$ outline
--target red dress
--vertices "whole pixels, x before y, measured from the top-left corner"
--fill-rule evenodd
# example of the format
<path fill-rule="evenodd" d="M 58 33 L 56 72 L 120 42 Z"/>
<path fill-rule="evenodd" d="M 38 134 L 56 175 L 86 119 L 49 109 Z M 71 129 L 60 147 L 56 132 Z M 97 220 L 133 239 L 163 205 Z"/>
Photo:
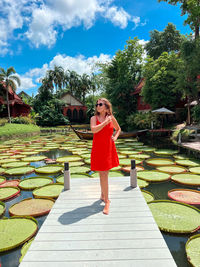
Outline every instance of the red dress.
<path fill-rule="evenodd" d="M 114 167 L 116 167 L 119 165 L 119 161 L 114 141 L 112 140 L 113 130 L 113 123 L 111 122 L 108 124 L 102 129 L 97 133 L 94 133 L 93 138 L 93 142 L 91 156 L 91 170 L 96 171 L 105 171 L 109 170 Z M 96 125 L 100 124 L 100 123 L 97 118 L 96 121 Z"/>

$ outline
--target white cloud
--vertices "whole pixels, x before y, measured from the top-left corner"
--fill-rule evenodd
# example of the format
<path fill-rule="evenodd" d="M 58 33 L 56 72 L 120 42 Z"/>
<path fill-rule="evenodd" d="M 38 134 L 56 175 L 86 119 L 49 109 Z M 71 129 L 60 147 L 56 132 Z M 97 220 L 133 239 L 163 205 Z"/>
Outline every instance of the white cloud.
<path fill-rule="evenodd" d="M 131 16 L 122 8 L 118 8 L 115 6 L 108 8 L 106 12 L 105 13 L 105 17 L 111 20 L 111 21 L 114 25 L 118 26 L 123 29 L 127 27 L 128 23 L 128 22 L 131 18 Z"/>
<path fill-rule="evenodd" d="M 22 91 L 20 90 L 26 91 L 24 90 L 28 90 L 32 88 L 35 88 L 37 85 L 33 83 L 33 82 L 32 78 L 28 77 L 26 77 L 22 75 L 17 74 L 20 79 L 21 83 L 20 87 L 17 88 L 17 92 Z"/>

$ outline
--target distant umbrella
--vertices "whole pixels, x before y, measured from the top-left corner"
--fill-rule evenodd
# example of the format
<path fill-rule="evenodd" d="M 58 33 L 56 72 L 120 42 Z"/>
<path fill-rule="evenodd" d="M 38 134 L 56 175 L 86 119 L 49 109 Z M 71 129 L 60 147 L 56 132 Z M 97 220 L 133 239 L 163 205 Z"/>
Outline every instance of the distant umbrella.
<path fill-rule="evenodd" d="M 163 115 L 172 115 L 176 113 L 164 107 L 161 108 L 157 109 L 152 111 L 152 113 L 155 113 Z M 163 126 L 163 117 L 162 115 L 161 129 Z"/>

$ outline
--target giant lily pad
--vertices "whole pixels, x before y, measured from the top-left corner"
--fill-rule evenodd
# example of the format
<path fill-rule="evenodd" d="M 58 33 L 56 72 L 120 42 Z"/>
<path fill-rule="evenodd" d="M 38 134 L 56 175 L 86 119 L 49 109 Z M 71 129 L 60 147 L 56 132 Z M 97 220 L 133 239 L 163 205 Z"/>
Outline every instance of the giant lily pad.
<path fill-rule="evenodd" d="M 63 168 L 59 166 L 43 166 L 45 167 L 40 167 L 35 169 L 36 174 L 37 173 L 46 174 L 51 174 L 61 172 Z"/>
<path fill-rule="evenodd" d="M 148 203 L 154 200 L 155 199 L 154 195 L 150 192 L 143 190 L 141 190 L 142 193 L 147 203 Z"/>
<path fill-rule="evenodd" d="M 55 201 L 52 199 L 48 199 L 36 198 L 38 199 L 27 198 L 29 199 L 25 199 L 17 203 L 12 205 L 9 209 L 9 214 L 12 216 L 32 216 L 36 217 L 48 214 L 53 206 Z"/>
<path fill-rule="evenodd" d="M 0 161 L 0 165 L 7 163 L 19 161 L 16 159 L 12 158 L 8 157 L 10 158 L 2 159 Z"/>
<path fill-rule="evenodd" d="M 137 178 L 137 183 L 140 188 L 143 188 L 148 186 L 149 184 L 150 183 L 144 180 L 140 180 L 142 179 Z"/>
<path fill-rule="evenodd" d="M 173 155 L 178 153 L 178 151 L 169 149 L 158 149 L 154 151 L 155 154 L 160 155 L 166 156 Z"/>
<path fill-rule="evenodd" d="M 32 218 L 28 218 L 14 217 L 12 218 L 4 218 L 0 220 L 0 231 L 1 235 L 0 242 L 0 252 L 7 251 L 15 248 L 19 246 L 31 238 L 36 234 L 38 228 L 37 225 L 37 221 Z"/>
<path fill-rule="evenodd" d="M 5 183 L 1 184 L 0 187 L 9 187 L 7 186 L 12 187 L 18 187 L 19 183 L 19 181 L 21 180 L 17 179 L 12 180 L 14 179 L 5 181 Z"/>
<path fill-rule="evenodd" d="M 19 168 L 14 168 L 6 170 L 5 173 L 5 174 L 10 175 L 23 175 L 33 172 L 35 169 L 32 167 L 17 167 Z"/>
<path fill-rule="evenodd" d="M 161 230 L 168 232 L 175 233 L 191 233 L 197 231 L 200 227 L 200 215 L 199 210 L 194 207 L 180 202 L 165 200 L 156 200 L 149 203 L 149 208 L 150 208 L 156 222 Z"/>
<path fill-rule="evenodd" d="M 199 167 L 195 167 L 189 168 L 189 171 L 196 174 L 200 174 L 200 165 Z"/>
<path fill-rule="evenodd" d="M 4 214 L 6 209 L 5 205 L 6 204 L 0 201 L 0 217 Z"/>
<path fill-rule="evenodd" d="M 171 179 L 173 181 L 181 184 L 190 185 L 199 186 L 200 184 L 200 175 L 193 174 L 189 173 L 184 173 L 180 174 L 177 174 L 172 176 Z"/>
<path fill-rule="evenodd" d="M 131 164 L 131 159 L 129 158 L 125 159 L 120 159 L 119 161 L 120 165 L 125 166 L 130 166 Z M 142 163 L 142 160 L 135 160 L 135 164 L 138 164 Z"/>
<path fill-rule="evenodd" d="M 182 159 L 184 160 L 176 160 L 175 162 L 180 165 L 191 167 L 195 167 L 200 165 L 200 162 L 198 161 L 186 159 Z"/>
<path fill-rule="evenodd" d="M 12 162 L 4 164 L 1 166 L 4 168 L 13 168 L 24 167 L 30 164 L 29 162 Z"/>
<path fill-rule="evenodd" d="M 200 205 L 200 191 L 189 189 L 173 189 L 169 191 L 168 192 L 168 197 L 174 200 L 189 204 L 194 205 Z"/>
<path fill-rule="evenodd" d="M 182 173 L 187 171 L 187 169 L 184 169 L 186 168 L 179 166 L 173 165 L 171 166 L 161 166 L 156 168 L 157 170 L 163 172 L 171 174 L 175 174 Z"/>
<path fill-rule="evenodd" d="M 22 161 L 33 162 L 37 161 L 41 161 L 47 158 L 46 156 L 28 156 L 30 157 L 26 157 L 22 158 Z"/>
<path fill-rule="evenodd" d="M 2 176 L 0 176 L 0 185 L 4 183 L 6 180 L 6 178 Z"/>
<path fill-rule="evenodd" d="M 0 189 L 0 200 L 3 201 L 7 200 L 14 197 L 18 196 L 19 192 L 20 194 L 20 189 L 17 187 L 3 187 L 1 188 Z"/>
<path fill-rule="evenodd" d="M 34 240 L 34 238 L 31 239 L 22 246 L 21 252 L 21 256 L 19 260 L 20 264 L 21 263 L 24 257 L 30 246 Z"/>
<path fill-rule="evenodd" d="M 185 247 L 187 256 L 187 258 L 190 263 L 193 267 L 199 267 L 200 265 L 200 234 L 196 234 L 198 235 L 191 236 L 186 243 Z"/>
<path fill-rule="evenodd" d="M 55 160 L 60 163 L 61 163 L 73 161 L 80 161 L 83 159 L 81 157 L 77 156 L 67 156 L 63 157 L 60 157 Z"/>
<path fill-rule="evenodd" d="M 170 179 L 170 175 L 168 174 L 157 171 L 140 171 L 139 173 L 138 171 L 137 177 L 146 181 L 154 182 L 158 182 L 165 181 Z"/>
<path fill-rule="evenodd" d="M 169 159 L 158 158 L 154 159 L 156 158 L 152 159 L 147 159 L 146 162 L 148 165 L 157 166 L 162 166 L 173 165 L 174 163 L 173 161 Z"/>
<path fill-rule="evenodd" d="M 82 166 L 78 166 L 76 167 L 72 167 L 71 166 L 70 171 L 71 175 L 73 173 L 85 173 L 90 171 L 90 168 L 88 167 Z"/>
<path fill-rule="evenodd" d="M 131 167 L 130 165 L 129 167 L 124 167 L 120 169 L 125 172 L 130 173 Z M 141 166 L 136 166 L 136 170 L 137 172 L 142 171 L 145 169 Z"/>
<path fill-rule="evenodd" d="M 5 170 L 5 169 L 0 167 L 0 174 L 4 174 Z"/>
<path fill-rule="evenodd" d="M 52 184 L 48 185 L 38 188 L 33 191 L 33 196 L 37 198 L 57 198 L 63 189 L 64 188 L 62 184 Z"/>
<path fill-rule="evenodd" d="M 40 187 L 53 183 L 53 178 L 47 177 L 37 176 L 39 177 L 32 177 L 21 180 L 20 184 L 19 182 L 19 187 L 24 190 L 32 190 L 38 187 Z"/>

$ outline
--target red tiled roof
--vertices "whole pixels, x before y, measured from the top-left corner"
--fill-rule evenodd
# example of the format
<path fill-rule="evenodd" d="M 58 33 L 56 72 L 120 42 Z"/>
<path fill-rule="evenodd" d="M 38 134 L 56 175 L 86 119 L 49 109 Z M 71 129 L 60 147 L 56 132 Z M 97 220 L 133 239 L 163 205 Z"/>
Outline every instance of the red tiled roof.
<path fill-rule="evenodd" d="M 136 85 L 134 89 L 135 89 L 133 93 L 135 95 L 136 94 L 140 94 L 141 92 L 141 90 L 145 83 L 145 78 L 141 78 L 141 79 L 137 85 Z"/>

